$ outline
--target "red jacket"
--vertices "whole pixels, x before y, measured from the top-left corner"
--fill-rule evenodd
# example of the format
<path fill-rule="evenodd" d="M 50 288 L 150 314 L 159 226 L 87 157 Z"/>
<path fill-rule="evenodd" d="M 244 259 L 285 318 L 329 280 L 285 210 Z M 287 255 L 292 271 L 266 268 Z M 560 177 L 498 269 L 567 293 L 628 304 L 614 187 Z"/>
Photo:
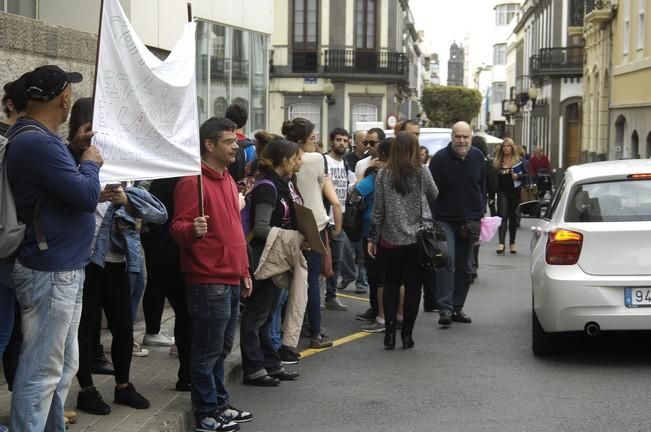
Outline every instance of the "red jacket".
<path fill-rule="evenodd" d="M 247 249 L 240 218 L 239 198 L 235 182 L 226 170 L 223 175 L 202 163 L 202 172 L 205 214 L 209 217 L 207 234 L 199 239 L 193 235 L 193 220 L 199 215 L 198 205 L 197 176 L 182 178 L 176 186 L 174 194 L 175 213 L 170 228 L 170 234 L 180 246 L 181 266 L 188 284 L 220 284 L 239 285 L 242 278 L 249 277 Z"/>

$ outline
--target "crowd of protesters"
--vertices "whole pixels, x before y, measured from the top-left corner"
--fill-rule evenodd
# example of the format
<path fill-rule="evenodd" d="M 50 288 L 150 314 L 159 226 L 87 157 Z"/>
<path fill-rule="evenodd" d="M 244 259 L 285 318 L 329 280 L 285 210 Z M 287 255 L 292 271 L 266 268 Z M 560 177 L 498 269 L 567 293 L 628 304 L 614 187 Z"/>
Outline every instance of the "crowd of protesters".
<path fill-rule="evenodd" d="M 224 383 L 224 361 L 234 346 L 239 324 L 244 385 L 276 386 L 299 378 L 299 373 L 284 366 L 299 363 L 299 336 L 308 336 L 310 349 L 326 349 L 333 345 L 322 324 L 322 310 L 348 311 L 338 293 L 353 285 L 356 294 L 369 294 L 369 309 L 356 316 L 367 333 L 385 332 L 384 348 L 394 350 L 399 329 L 403 349 L 414 348 L 413 330 L 422 299 L 424 312 L 438 311 L 441 327 L 472 321 L 463 310 L 469 287 L 477 273 L 477 236 L 481 217 L 497 193 L 498 212 L 504 220 L 498 253 L 502 254 L 508 225 L 511 253 L 515 253 L 515 208 L 526 167 L 512 140 L 505 140 L 491 162 L 485 143 L 473 139 L 470 126 L 462 121 L 453 126 L 450 145 L 431 156 L 419 143 L 419 124 L 408 120 L 396 125 L 394 138 L 386 138 L 382 128 L 353 133 L 339 127 L 331 130 L 326 154 L 319 150 L 315 125 L 303 117 L 285 121 L 279 135 L 260 131 L 250 138 L 245 135 L 248 112 L 240 105 L 229 106 L 224 117 L 207 119 L 199 129 L 202 176 L 100 185 L 101 153 L 91 142 L 92 98 L 78 98 L 73 105 L 72 84 L 82 81 L 82 75 L 49 65 L 38 68 L 5 85 L 2 105 L 7 119 L 0 123 L 0 134 L 8 138 L 3 161 L 19 220 L 26 224 L 25 236 L 15 254 L 0 259 L 0 353 L 12 398 L 10 431 L 62 431 L 78 414 L 63 410 L 74 375 L 79 382 L 76 409 L 90 414 L 108 415 L 112 410 L 94 385 L 92 373 L 112 374 L 115 378 L 114 403 L 145 410 L 151 405 L 129 380 L 132 356 L 146 356 L 148 351 L 133 339 L 134 323 L 142 299 L 146 330 L 142 345 L 167 346 L 179 359 L 177 391 L 190 391 L 197 431 L 233 431 L 254 418 L 250 412 L 233 406 Z M 447 233 L 449 264 L 439 271 L 424 270 L 418 263 L 417 232 L 437 220 Z M 299 233 L 300 208 L 311 209 L 326 254 Z M 175 313 L 174 337 L 160 333 L 161 317 L 166 298 Z M 112 335 L 109 362 L 100 343 L 102 311 Z M 359 212 L 359 234 L 343 229 L 345 212 Z M 57 132 L 68 119 L 68 135 L 65 141 Z M 203 203 L 197 200 L 198 181 L 202 181 Z"/>

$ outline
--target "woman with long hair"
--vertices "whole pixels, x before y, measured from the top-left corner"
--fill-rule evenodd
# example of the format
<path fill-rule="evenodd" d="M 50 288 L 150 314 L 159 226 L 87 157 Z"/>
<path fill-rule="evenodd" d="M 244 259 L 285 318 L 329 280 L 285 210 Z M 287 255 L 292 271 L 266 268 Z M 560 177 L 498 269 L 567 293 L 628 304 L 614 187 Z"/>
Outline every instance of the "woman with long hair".
<path fill-rule="evenodd" d="M 324 197 L 331 204 L 335 221 L 334 233 L 341 233 L 341 206 L 331 180 L 326 173 L 324 156 L 317 151 L 315 125 L 307 119 L 301 118 L 284 121 L 282 128 L 282 133 L 288 140 L 296 142 L 304 152 L 302 159 L 303 165 L 300 171 L 296 173 L 296 185 L 304 199 L 304 205 L 313 212 L 319 230 L 324 238 L 329 222 L 329 218 L 324 205 Z M 308 265 L 308 301 L 307 310 L 310 339 L 310 347 L 318 349 L 332 346 L 332 342 L 321 330 L 320 289 L 320 278 L 322 271 L 322 254 L 313 250 L 304 252 Z M 281 347 L 281 358 L 287 355 L 286 361 L 298 362 L 298 358 L 294 355 Z"/>
<path fill-rule="evenodd" d="M 499 231 L 499 245 L 496 254 L 503 255 L 505 251 L 505 241 L 507 228 L 508 226 L 510 241 L 510 253 L 515 254 L 517 251 L 516 245 L 517 219 L 516 210 L 519 203 L 519 192 L 522 185 L 522 180 L 525 175 L 525 170 L 523 162 L 512 139 L 506 138 L 497 150 L 494 162 L 494 166 L 497 172 L 497 207 L 498 215 L 503 219 Z"/>
<path fill-rule="evenodd" d="M 251 230 L 252 238 L 250 242 L 251 252 L 251 269 L 256 269 L 272 227 L 288 230 L 297 230 L 296 212 L 292 204 L 294 199 L 289 177 L 293 175 L 296 166 L 301 155 L 301 150 L 298 145 L 279 136 L 273 136 L 271 140 L 262 146 L 258 167 L 260 178 L 268 181 L 259 183 L 251 192 Z M 245 300 L 245 307 L 241 322 L 240 341 L 245 384 L 263 386 L 277 386 L 281 380 L 295 380 L 299 373 L 286 371 L 283 367 L 278 353 L 273 349 L 270 338 L 273 315 L 282 291 L 273 281 L 271 277 L 266 279 L 254 279 L 252 295 Z"/>
<path fill-rule="evenodd" d="M 438 190 L 428 169 L 420 165 L 418 139 L 412 132 L 399 132 L 391 146 L 386 167 L 380 170 L 377 176 L 374 203 L 368 239 L 368 255 L 375 258 L 380 247 L 386 261 L 386 275 L 383 299 L 385 311 L 385 333 L 384 346 L 388 349 L 395 348 L 395 336 L 400 287 L 404 286 L 405 293 L 403 319 L 401 335 L 404 349 L 412 348 L 414 344 L 412 334 L 420 302 L 422 278 L 423 271 L 419 264 L 418 256 L 417 233 L 421 227 L 431 226 L 433 222 L 430 206 L 434 204 L 438 194 Z"/>

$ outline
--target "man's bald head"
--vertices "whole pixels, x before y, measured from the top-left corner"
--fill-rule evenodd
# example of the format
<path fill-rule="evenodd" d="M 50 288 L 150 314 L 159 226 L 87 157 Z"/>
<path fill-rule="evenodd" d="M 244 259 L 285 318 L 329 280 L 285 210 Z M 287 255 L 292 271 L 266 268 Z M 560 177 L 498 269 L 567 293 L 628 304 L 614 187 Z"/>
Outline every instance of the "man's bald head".
<path fill-rule="evenodd" d="M 464 159 L 470 150 L 472 137 L 472 130 L 469 124 L 465 122 L 461 121 L 454 124 L 452 128 L 452 147 L 455 152 L 460 158 Z"/>

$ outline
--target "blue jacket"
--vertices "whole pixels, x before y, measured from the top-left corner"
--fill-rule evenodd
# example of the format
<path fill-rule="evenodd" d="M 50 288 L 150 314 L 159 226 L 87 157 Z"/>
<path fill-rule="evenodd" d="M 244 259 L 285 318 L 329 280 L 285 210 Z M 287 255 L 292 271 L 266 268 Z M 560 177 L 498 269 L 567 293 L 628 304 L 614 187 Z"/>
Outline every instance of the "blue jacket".
<path fill-rule="evenodd" d="M 375 183 L 376 173 L 374 173 L 363 178 L 363 179 L 356 183 L 355 187 L 361 195 L 365 198 L 367 206 L 363 216 L 362 238 L 367 238 L 369 230 L 374 201 Z"/>
<path fill-rule="evenodd" d="M 140 231 L 142 223 L 164 224 L 168 216 L 165 206 L 155 197 L 145 190 L 135 187 L 127 187 L 125 190 L 130 204 L 138 217 L 134 217 L 122 206 L 109 205 L 100 227 L 91 260 L 94 263 L 103 268 L 106 256 L 112 244 L 125 255 L 127 264 L 127 271 L 133 273 L 141 273 L 143 258 L 141 252 Z"/>
<path fill-rule="evenodd" d="M 26 131 L 16 136 L 11 142 L 7 150 L 6 157 L 8 178 L 15 200 L 19 219 L 25 223 L 27 227 L 23 243 L 18 252 L 18 259 L 24 266 L 35 270 L 49 272 L 81 269 L 89 263 L 95 228 L 95 218 L 93 214 L 98 202 L 100 193 L 99 171 L 100 167 L 93 161 L 83 161 L 78 165 L 62 139 L 50 131 L 43 125 L 32 119 L 19 118 L 8 133 L 27 125 L 34 125 L 42 131 Z M 33 228 L 33 210 L 38 197 L 42 197 L 41 212 L 41 221 L 48 245 L 48 249 L 43 251 L 39 250 Z"/>

